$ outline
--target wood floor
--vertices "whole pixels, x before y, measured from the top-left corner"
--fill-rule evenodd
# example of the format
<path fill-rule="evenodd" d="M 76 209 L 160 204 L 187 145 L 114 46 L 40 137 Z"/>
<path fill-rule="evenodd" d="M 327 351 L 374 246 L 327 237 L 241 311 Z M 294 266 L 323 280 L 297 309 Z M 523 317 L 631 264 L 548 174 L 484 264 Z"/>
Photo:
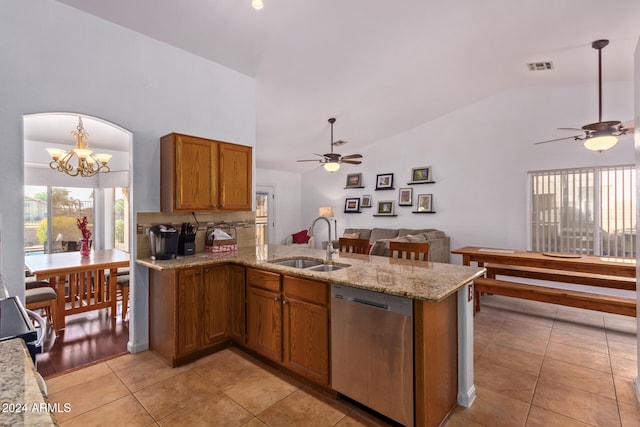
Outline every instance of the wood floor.
<path fill-rule="evenodd" d="M 640 405 L 633 389 L 633 378 L 637 377 L 637 342 L 635 318 L 498 296 L 484 296 L 482 310 L 475 318 L 475 383 L 478 397 L 470 408 L 457 407 L 444 426 L 451 427 L 546 427 L 599 426 L 640 427 Z M 124 355 L 63 374 L 46 377 L 51 402 L 71 403 L 72 411 L 59 416 L 61 425 L 124 425 L 283 426 L 386 426 L 384 422 L 341 400 L 336 401 L 313 391 L 232 347 L 180 368 L 171 369 L 151 352 Z M 76 330 L 57 350 L 58 356 L 47 356 L 54 367 L 70 366 L 82 359 L 78 354 L 86 351 L 103 357 L 107 352 L 97 350 L 98 339 L 115 351 L 123 351 L 126 338 L 119 344 L 110 344 L 127 326 L 99 317 L 82 326 L 82 322 L 69 322 Z M 98 333 L 99 325 L 108 329 L 109 333 Z"/>
<path fill-rule="evenodd" d="M 108 308 L 95 311 L 68 316 L 66 320 L 66 328 L 58 337 L 54 336 L 53 332 L 50 328 L 44 341 L 44 352 L 37 355 L 37 370 L 45 378 L 102 360 L 126 353 L 129 334 L 129 325 L 128 320 L 124 322 L 119 318 L 111 318 L 108 314 Z"/>

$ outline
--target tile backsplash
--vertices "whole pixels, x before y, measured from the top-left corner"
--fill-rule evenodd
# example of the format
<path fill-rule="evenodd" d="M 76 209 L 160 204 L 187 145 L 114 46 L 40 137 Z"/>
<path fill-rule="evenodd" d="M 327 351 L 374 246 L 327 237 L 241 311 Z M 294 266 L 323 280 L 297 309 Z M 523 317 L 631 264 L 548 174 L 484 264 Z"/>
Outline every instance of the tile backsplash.
<path fill-rule="evenodd" d="M 207 226 L 209 224 L 227 223 L 235 226 L 237 242 L 238 247 L 251 247 L 255 246 L 256 239 L 255 224 L 255 212 L 231 212 L 209 213 L 195 213 L 195 217 L 190 213 L 138 212 L 136 216 L 137 238 L 137 248 L 136 259 L 149 258 L 151 254 L 149 241 L 148 230 L 152 225 L 159 224 L 171 224 L 179 230 L 182 223 L 187 222 L 195 225 L 197 219 L 198 227 L 196 235 L 196 252 L 204 252 L 205 238 Z"/>

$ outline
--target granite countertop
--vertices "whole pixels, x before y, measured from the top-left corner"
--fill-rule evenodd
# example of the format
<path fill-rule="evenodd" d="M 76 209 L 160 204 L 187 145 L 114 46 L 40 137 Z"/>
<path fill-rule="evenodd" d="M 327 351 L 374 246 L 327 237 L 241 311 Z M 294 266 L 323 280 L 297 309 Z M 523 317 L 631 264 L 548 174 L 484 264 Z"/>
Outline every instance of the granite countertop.
<path fill-rule="evenodd" d="M 337 264 L 346 264 L 350 267 L 330 272 L 318 272 L 273 264 L 272 261 L 292 258 L 325 259 L 327 253 L 323 250 L 288 246 L 267 245 L 248 248 L 240 248 L 236 251 L 225 253 L 200 253 L 171 260 L 155 261 L 148 258 L 135 260 L 137 264 L 159 271 L 196 267 L 220 263 L 231 262 L 274 272 L 339 284 L 431 302 L 439 302 L 455 292 L 461 287 L 483 274 L 485 268 L 430 262 L 422 262 L 396 259 L 385 257 L 345 253 L 335 253 L 332 263 Z"/>
<path fill-rule="evenodd" d="M 43 396 L 36 379 L 36 370 L 23 339 L 16 338 L 0 342 L 0 375 L 3 385 L 0 389 L 0 426 L 53 426 L 57 425 L 52 411 L 56 409 L 48 405 L 48 400 Z"/>

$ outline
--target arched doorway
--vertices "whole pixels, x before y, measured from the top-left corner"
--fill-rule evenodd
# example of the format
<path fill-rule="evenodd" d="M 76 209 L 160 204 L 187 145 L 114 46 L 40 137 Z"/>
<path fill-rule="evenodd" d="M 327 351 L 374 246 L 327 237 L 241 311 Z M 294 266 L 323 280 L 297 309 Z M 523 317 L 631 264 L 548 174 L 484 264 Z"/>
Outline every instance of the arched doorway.
<path fill-rule="evenodd" d="M 132 142 L 131 132 L 105 120 L 80 113 L 50 112 L 23 116 L 24 134 L 24 173 L 25 215 L 24 222 L 25 258 L 34 254 L 79 250 L 76 245 L 78 229 L 75 220 L 86 215 L 91 226 L 94 250 L 113 249 L 129 252 L 130 228 L 132 214 L 129 201 Z M 119 301 L 117 316 L 113 317 L 106 308 L 65 316 L 66 328 L 60 336 L 49 333 L 45 342 L 45 353 L 39 357 L 38 369 L 42 375 L 46 376 L 126 352 L 129 335 L 128 319 L 122 320 L 121 312 L 126 309 Z M 83 176 L 61 171 L 53 167 L 47 148 L 57 148 L 68 152 L 72 150 L 76 141 L 72 132 L 77 131 L 80 123 L 87 134 L 89 147 L 94 153 L 106 153 L 112 156 L 108 163 L 109 172 L 101 171 L 92 176 Z M 77 349 L 73 357 L 69 357 L 70 345 Z M 76 167 L 77 157 L 69 163 Z M 70 294 L 66 283 L 66 293 Z"/>

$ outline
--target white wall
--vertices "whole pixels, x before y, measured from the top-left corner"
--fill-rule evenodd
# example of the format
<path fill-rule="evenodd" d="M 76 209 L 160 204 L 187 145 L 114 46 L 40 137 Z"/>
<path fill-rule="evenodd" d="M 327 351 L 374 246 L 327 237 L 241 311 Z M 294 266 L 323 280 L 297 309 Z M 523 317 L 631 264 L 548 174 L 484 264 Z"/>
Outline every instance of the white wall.
<path fill-rule="evenodd" d="M 151 212 L 159 210 L 159 138 L 173 131 L 255 146 L 255 83 L 253 79 L 201 58 L 169 46 L 51 0 L 3 0 L 0 4 L 0 50 L 2 57 L 0 73 L 0 139 L 4 151 L 0 159 L 0 215 L 3 227 L 1 261 L 5 283 L 12 295 L 24 296 L 23 263 L 23 127 L 22 116 L 33 113 L 65 111 L 86 114 L 106 120 L 132 132 L 132 219 L 138 211 Z M 134 266 L 130 347 L 134 350 L 144 349 L 148 344 L 147 271 Z M 135 235 L 130 240 L 135 245 Z"/>
<path fill-rule="evenodd" d="M 633 164 L 633 136 L 624 136 L 617 146 L 605 153 L 589 152 L 578 142 L 571 140 L 533 146 L 534 142 L 573 134 L 555 127 L 578 127 L 597 120 L 597 85 L 582 85 L 569 87 L 529 88 L 495 95 L 414 129 L 380 141 L 360 153 L 365 156 L 360 166 L 345 165 L 332 175 L 319 167 L 302 175 L 302 222 L 307 223 L 315 217 L 319 206 L 329 205 L 334 207 L 340 233 L 345 227 L 434 228 L 443 230 L 450 236 L 452 249 L 466 245 L 527 248 L 527 171 L 534 170 L 592 165 Z M 386 218 L 372 217 L 378 200 L 398 200 L 398 188 L 407 187 L 412 167 L 432 166 L 435 184 L 413 185 L 415 199 L 419 193 L 433 194 L 433 207 L 437 214 L 411 214 L 412 207 L 396 207 L 397 217 Z M 626 121 L 633 118 L 632 83 L 606 84 L 603 89 L 604 120 L 615 119 Z M 343 214 L 345 197 L 360 197 L 364 194 L 372 194 L 374 208 L 365 209 L 359 214 Z M 376 174 L 394 173 L 395 191 L 375 191 Z M 362 172 L 364 189 L 344 189 L 347 174 Z M 452 261 L 460 263 L 459 257 L 452 257 Z"/>
<path fill-rule="evenodd" d="M 283 244 L 288 235 L 309 227 L 310 223 L 302 223 L 300 211 L 301 201 L 301 174 L 288 172 L 265 169 L 256 169 L 255 178 L 256 185 L 270 186 L 274 188 L 275 200 L 274 212 L 275 212 L 274 242 L 277 244 Z M 259 144 L 256 151 L 260 150 Z"/>

